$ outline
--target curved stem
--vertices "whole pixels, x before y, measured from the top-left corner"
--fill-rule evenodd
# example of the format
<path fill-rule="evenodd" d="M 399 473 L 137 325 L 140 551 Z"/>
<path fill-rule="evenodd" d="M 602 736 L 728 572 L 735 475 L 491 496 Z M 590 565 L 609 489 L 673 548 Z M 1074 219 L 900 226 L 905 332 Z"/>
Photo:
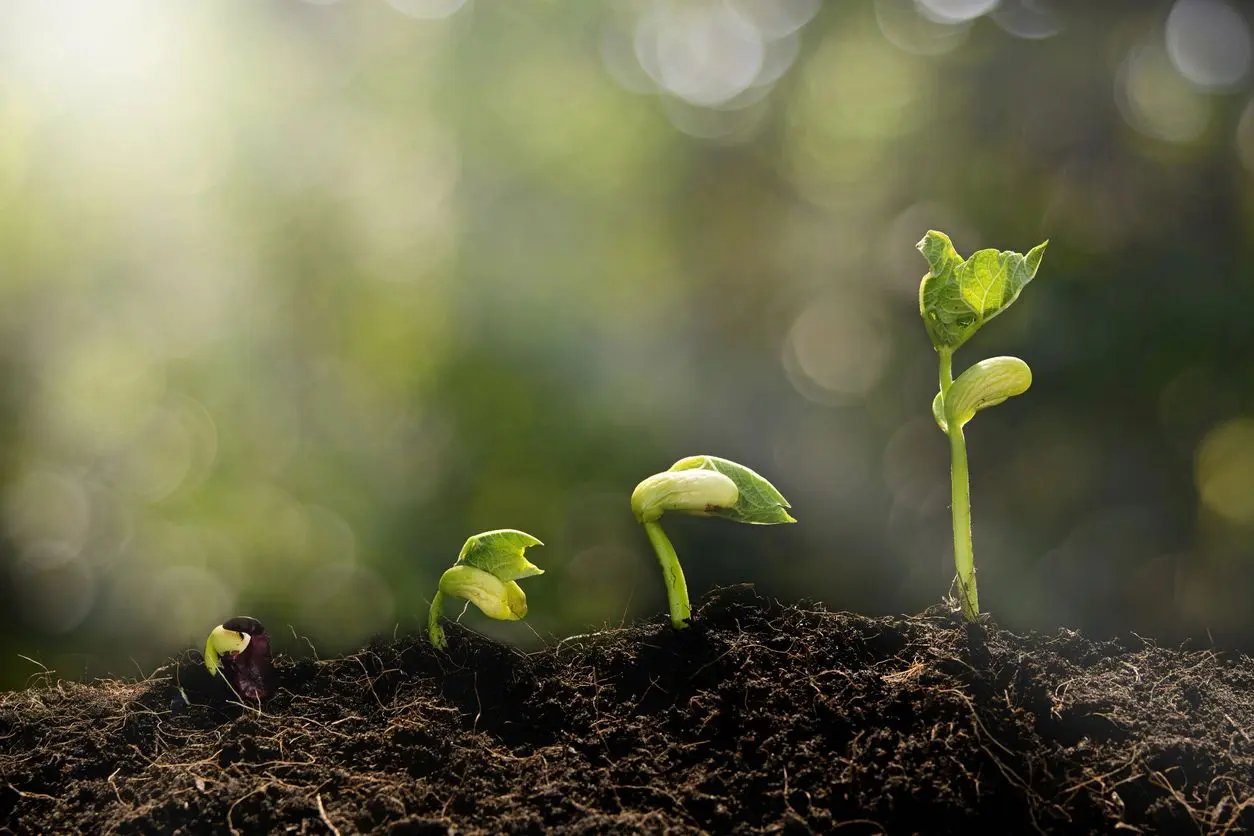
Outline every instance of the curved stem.
<path fill-rule="evenodd" d="M 644 523 L 645 531 L 656 553 L 663 572 L 667 593 L 669 610 L 672 626 L 676 629 L 683 629 L 689 626 L 691 612 L 685 578 L 676 553 L 671 543 L 657 521 Z"/>
<path fill-rule="evenodd" d="M 445 649 L 448 643 L 443 630 L 439 623 L 445 594 L 437 590 L 430 607 L 428 619 L 428 633 L 431 644 L 438 649 Z"/>
<path fill-rule="evenodd" d="M 968 463 L 964 436 L 961 427 L 951 421 L 948 433 L 951 447 L 951 471 L 952 515 L 955 562 L 961 607 L 965 618 L 972 622 L 977 620 L 979 609 L 973 554 Z"/>

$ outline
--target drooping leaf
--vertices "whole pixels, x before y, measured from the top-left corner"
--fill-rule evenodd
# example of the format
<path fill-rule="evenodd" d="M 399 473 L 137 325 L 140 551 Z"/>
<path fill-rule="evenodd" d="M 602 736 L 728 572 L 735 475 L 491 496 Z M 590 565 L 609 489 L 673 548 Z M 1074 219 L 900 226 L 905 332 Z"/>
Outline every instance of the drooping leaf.
<path fill-rule="evenodd" d="M 980 250 L 964 261 L 958 254 L 945 234 L 934 230 L 928 232 L 917 246 L 928 262 L 930 270 L 920 283 L 920 312 L 935 347 L 952 351 L 964 343 L 985 323 L 999 314 L 1015 301 L 1023 288 L 1035 276 L 1048 243 L 1044 242 L 1030 250 L 1026 256 L 1012 251 Z"/>
<path fill-rule="evenodd" d="M 1027 364 L 1017 357 L 1001 356 L 984 360 L 969 367 L 955 380 L 944 400 L 945 417 L 949 426 L 963 427 L 979 410 L 1005 402 L 1007 398 L 1021 394 L 1030 387 L 1032 380 L 1031 371 Z"/>
<path fill-rule="evenodd" d="M 732 461 L 708 455 L 699 455 L 681 459 L 670 468 L 671 472 L 697 469 L 712 470 L 730 478 L 738 490 L 738 499 L 733 506 L 709 511 L 712 515 L 747 524 L 768 524 L 791 523 L 796 521 L 787 511 L 791 506 L 774 486 L 753 470 Z"/>
<path fill-rule="evenodd" d="M 527 560 L 524 553 L 527 548 L 537 545 L 543 545 L 540 540 L 524 532 L 511 529 L 500 529 L 481 533 L 468 538 L 460 553 L 456 565 L 467 565 L 487 572 L 504 582 L 542 574 L 544 571 Z"/>

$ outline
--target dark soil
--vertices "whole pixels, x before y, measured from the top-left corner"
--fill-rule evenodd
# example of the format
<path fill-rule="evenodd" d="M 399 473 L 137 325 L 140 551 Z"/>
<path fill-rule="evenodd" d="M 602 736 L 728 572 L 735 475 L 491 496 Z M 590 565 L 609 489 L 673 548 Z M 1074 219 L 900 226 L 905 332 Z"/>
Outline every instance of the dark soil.
<path fill-rule="evenodd" d="M 876 833 L 1067 832 L 1232 833 L 1254 831 L 1254 663 L 1248 657 L 1161 648 L 1135 637 L 1099 644 L 1071 632 L 1024 638 L 990 626 L 968 627 L 942 611 L 911 618 L 872 618 L 768 602 L 739 586 L 707 597 L 691 630 L 676 632 L 659 621 L 572 639 L 528 655 L 450 625 L 447 655 L 413 639 L 375 644 L 352 656 L 324 661 L 279 658 L 284 688 L 258 711 L 229 705 L 179 705 L 174 681 L 194 672 L 189 659 L 141 682 L 53 683 L 0 697 L 0 821 L 18 833 L 438 833 L 805 832 Z"/>

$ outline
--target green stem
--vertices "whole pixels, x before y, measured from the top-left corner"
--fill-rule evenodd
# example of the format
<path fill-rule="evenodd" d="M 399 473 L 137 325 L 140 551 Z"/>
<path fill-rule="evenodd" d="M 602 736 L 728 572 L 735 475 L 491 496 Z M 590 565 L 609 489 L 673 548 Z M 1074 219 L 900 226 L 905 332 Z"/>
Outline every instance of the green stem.
<path fill-rule="evenodd" d="M 939 376 L 940 388 L 942 398 L 947 394 L 949 389 L 953 382 L 952 367 L 952 349 L 943 348 L 938 350 L 940 372 Z"/>
<path fill-rule="evenodd" d="M 428 633 L 431 644 L 438 649 L 445 649 L 448 644 L 443 630 L 439 623 L 443 606 L 444 594 L 437 590 L 430 607 L 428 621 Z"/>
<path fill-rule="evenodd" d="M 972 622 L 976 621 L 979 613 L 978 596 L 974 565 L 970 502 L 969 473 L 967 456 L 962 428 L 951 421 L 947 433 L 950 439 L 951 455 L 951 505 L 955 563 L 961 608 L 965 618 Z M 951 349 L 938 349 L 940 389 L 943 401 L 953 383 Z"/>
<path fill-rule="evenodd" d="M 668 603 L 672 626 L 676 629 L 683 629 L 689 626 L 691 612 L 685 578 L 675 550 L 657 521 L 643 523 L 646 533 L 656 553 L 663 573 L 667 591 Z"/>
<path fill-rule="evenodd" d="M 952 524 L 953 528 L 955 562 L 961 607 L 964 617 L 971 622 L 977 621 L 979 613 L 978 594 L 974 567 L 968 463 L 962 428 L 951 422 L 948 433 L 950 439 L 951 455 Z"/>

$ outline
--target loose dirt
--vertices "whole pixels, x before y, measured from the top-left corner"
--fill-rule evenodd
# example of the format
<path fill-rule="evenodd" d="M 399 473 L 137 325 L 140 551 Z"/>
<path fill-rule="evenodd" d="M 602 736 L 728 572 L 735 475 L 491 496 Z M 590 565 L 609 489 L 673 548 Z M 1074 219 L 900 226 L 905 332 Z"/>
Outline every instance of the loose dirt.
<path fill-rule="evenodd" d="M 674 632 L 661 620 L 569 639 L 527 655 L 450 624 L 448 653 L 437 653 L 418 638 L 374 643 L 354 655 L 328 660 L 278 658 L 283 688 L 260 708 L 196 703 L 196 660 L 191 654 L 143 681 L 53 682 L 0 696 L 0 821 L 15 833 L 732 833 L 1099 833 L 1237 833 L 1254 829 L 1254 661 L 1244 656 L 1158 647 L 1137 637 L 1096 643 L 1072 632 L 1022 638 L 991 625 L 967 626 L 946 612 L 878 619 L 762 600 L 742 586 L 708 595 L 689 630 Z M 177 682 L 191 689 L 192 706 L 178 700 Z"/>

